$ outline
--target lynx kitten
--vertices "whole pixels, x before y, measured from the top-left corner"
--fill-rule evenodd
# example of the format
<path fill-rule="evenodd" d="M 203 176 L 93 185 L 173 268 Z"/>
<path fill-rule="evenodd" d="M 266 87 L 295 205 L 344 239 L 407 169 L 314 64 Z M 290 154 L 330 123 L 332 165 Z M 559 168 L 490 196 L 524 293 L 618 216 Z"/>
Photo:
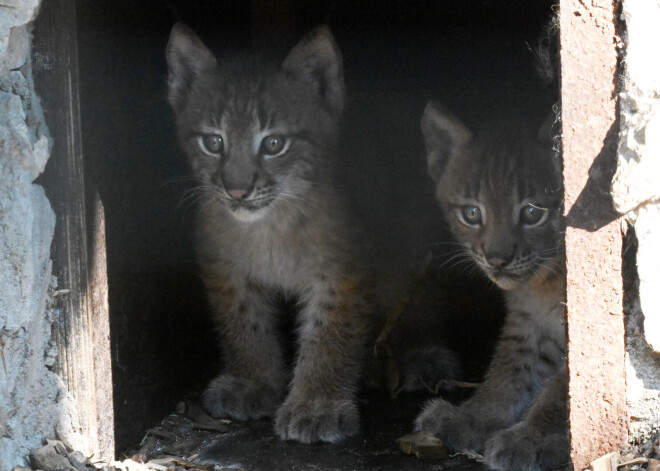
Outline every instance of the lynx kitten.
<path fill-rule="evenodd" d="M 281 438 L 305 442 L 337 442 L 359 430 L 356 394 L 369 325 L 370 304 L 366 298 L 365 271 L 355 239 L 354 226 L 348 222 L 341 195 L 333 183 L 338 129 L 344 103 L 344 87 L 341 55 L 327 27 L 314 29 L 289 54 L 281 65 L 244 55 L 233 60 L 217 60 L 189 29 L 179 24 L 173 28 L 167 49 L 169 101 L 175 113 L 179 140 L 188 157 L 200 196 L 196 235 L 197 256 L 221 339 L 224 367 L 203 393 L 204 406 L 215 416 L 245 420 L 275 416 L 275 431 Z M 295 300 L 299 308 L 297 323 L 298 351 L 292 373 L 285 363 L 276 299 L 284 297 Z"/>

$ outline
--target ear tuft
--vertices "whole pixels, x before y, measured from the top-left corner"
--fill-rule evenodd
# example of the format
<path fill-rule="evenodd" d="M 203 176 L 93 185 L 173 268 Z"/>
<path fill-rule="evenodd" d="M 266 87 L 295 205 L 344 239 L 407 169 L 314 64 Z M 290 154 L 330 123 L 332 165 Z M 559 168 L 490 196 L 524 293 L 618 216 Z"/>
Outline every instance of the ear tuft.
<path fill-rule="evenodd" d="M 172 29 L 166 50 L 166 55 L 168 67 L 168 100 L 174 110 L 180 110 L 184 105 L 191 86 L 195 78 L 205 71 L 217 66 L 217 61 L 213 55 L 191 29 L 181 23 L 176 23 Z"/>
<path fill-rule="evenodd" d="M 429 102 L 424 111 L 421 123 L 421 127 L 426 147 L 427 155 L 428 170 L 431 177 L 438 182 L 447 163 L 451 158 L 460 153 L 462 148 L 471 141 L 472 135 L 465 125 L 443 106 L 436 102 Z"/>
<path fill-rule="evenodd" d="M 283 69 L 297 79 L 305 81 L 311 84 L 320 96 L 321 95 L 333 111 L 338 114 L 342 112 L 345 100 L 343 69 L 341 54 L 330 30 L 327 26 L 320 26 L 309 32 L 292 50 L 283 62 Z"/>

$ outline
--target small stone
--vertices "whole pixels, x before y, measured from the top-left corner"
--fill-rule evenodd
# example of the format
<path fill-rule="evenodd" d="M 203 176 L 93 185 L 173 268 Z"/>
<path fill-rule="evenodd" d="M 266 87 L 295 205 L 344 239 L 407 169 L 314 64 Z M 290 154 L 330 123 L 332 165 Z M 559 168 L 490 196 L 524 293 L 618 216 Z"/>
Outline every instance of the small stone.
<path fill-rule="evenodd" d="M 56 447 L 60 447 L 64 446 L 60 442 L 49 440 L 49 443 L 31 454 L 31 464 L 36 468 L 45 471 L 76 471 L 67 456 L 64 456 L 58 453 Z"/>
<path fill-rule="evenodd" d="M 179 401 L 176 406 L 175 411 L 177 414 L 181 415 L 185 414 L 186 410 L 186 403 L 183 401 Z"/>
<path fill-rule="evenodd" d="M 87 462 L 87 458 L 82 452 L 78 451 L 73 451 L 68 455 L 69 459 L 71 462 L 76 468 L 85 466 Z"/>

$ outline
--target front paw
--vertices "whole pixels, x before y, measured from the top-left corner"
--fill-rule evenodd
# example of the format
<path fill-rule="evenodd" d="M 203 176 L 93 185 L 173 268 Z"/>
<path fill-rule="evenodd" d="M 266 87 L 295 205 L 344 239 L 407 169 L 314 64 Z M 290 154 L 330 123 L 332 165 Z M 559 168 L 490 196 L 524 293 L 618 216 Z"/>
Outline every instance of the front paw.
<path fill-rule="evenodd" d="M 563 469 L 569 463 L 568 438 L 567 433 L 555 433 L 543 436 L 528 427 L 520 426 L 515 426 L 508 429 L 498 432 L 486 443 L 484 457 L 484 461 L 491 469 L 503 471 L 535 471 Z"/>
<path fill-rule="evenodd" d="M 276 408 L 281 402 L 281 393 L 271 386 L 248 379 L 229 375 L 221 375 L 210 382 L 202 397 L 203 405 L 213 417 L 231 417 L 238 420 L 258 419 L 264 417 L 272 417 Z"/>
<path fill-rule="evenodd" d="M 486 420 L 478 418 L 467 409 L 455 406 L 442 399 L 436 399 L 427 403 L 422 412 L 415 421 L 415 429 L 429 431 L 440 437 L 446 445 L 457 451 L 471 451 L 479 453 L 483 450 L 485 441 L 492 435 L 494 426 Z"/>
<path fill-rule="evenodd" d="M 304 443 L 324 442 L 337 443 L 348 437 L 356 434 L 359 430 L 359 415 L 357 407 L 353 401 L 345 400 L 317 399 L 313 400 L 298 400 L 290 398 L 277 410 L 275 425 L 275 431 L 282 440 L 294 440 Z"/>

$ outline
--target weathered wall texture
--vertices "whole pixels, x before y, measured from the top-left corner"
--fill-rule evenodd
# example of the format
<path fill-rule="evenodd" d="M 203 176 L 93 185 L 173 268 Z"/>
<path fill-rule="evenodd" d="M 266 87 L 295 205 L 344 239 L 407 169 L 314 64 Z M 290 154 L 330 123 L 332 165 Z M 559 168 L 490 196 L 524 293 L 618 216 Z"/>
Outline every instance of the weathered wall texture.
<path fill-rule="evenodd" d="M 4 0 L 0 6 L 0 470 L 8 470 L 23 463 L 30 450 L 40 446 L 44 436 L 53 436 L 57 428 L 64 437 L 75 439 L 75 415 L 65 412 L 75 410 L 63 389 L 60 379 L 49 369 L 57 352 L 50 344 L 51 324 L 56 321 L 57 313 L 49 307 L 54 282 L 51 278 L 50 248 L 55 224 L 55 216 L 42 188 L 33 182 L 44 169 L 49 156 L 50 146 L 38 101 L 34 94 L 30 76 L 30 23 L 37 14 L 40 0 Z"/>
<path fill-rule="evenodd" d="M 621 129 L 619 147 L 619 164 L 612 189 L 616 210 L 625 214 L 634 225 L 639 244 L 637 254 L 637 269 L 639 276 L 639 299 L 632 299 L 628 314 L 627 351 L 627 372 L 629 409 L 631 420 L 631 439 L 636 440 L 643 439 L 650 431 L 660 427 L 660 271 L 657 267 L 660 263 L 660 62 L 657 57 L 660 40 L 660 2 L 645 0 L 623 0 L 622 11 L 626 29 L 624 66 L 625 78 L 620 99 L 620 113 Z"/>

